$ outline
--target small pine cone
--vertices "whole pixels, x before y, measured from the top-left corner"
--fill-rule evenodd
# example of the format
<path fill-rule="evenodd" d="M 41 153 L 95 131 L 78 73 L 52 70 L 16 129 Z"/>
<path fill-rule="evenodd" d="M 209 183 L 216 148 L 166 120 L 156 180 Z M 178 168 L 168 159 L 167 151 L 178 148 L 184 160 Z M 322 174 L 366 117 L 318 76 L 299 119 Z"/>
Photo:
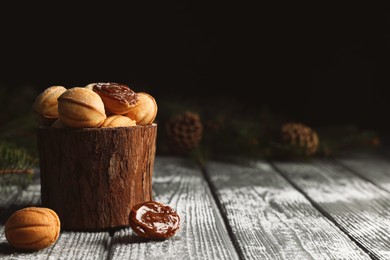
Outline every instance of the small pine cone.
<path fill-rule="evenodd" d="M 319 144 L 319 140 L 317 132 L 309 127 L 301 123 L 287 123 L 282 126 L 281 133 L 282 131 L 282 137 L 283 141 L 288 143 L 293 146 L 297 146 L 304 149 L 305 155 L 310 155 L 314 154 L 318 150 Z"/>
<path fill-rule="evenodd" d="M 167 135 L 172 144 L 173 149 L 180 153 L 187 153 L 189 152 L 198 146 L 202 138 L 203 130 L 203 126 L 200 117 L 197 113 L 191 112 L 185 112 L 177 115 L 168 120 L 166 124 L 166 129 Z"/>

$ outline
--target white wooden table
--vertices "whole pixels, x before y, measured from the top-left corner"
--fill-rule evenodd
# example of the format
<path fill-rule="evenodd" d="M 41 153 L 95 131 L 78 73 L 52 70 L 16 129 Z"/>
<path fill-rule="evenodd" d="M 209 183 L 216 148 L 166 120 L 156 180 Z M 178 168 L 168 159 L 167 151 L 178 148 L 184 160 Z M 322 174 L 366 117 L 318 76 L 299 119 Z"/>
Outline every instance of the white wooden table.
<path fill-rule="evenodd" d="M 208 161 L 204 169 L 188 159 L 184 158 L 156 156 L 153 181 L 154 199 L 174 207 L 181 217 L 181 229 L 175 236 L 164 241 L 149 241 L 138 237 L 129 227 L 113 232 L 72 232 L 62 231 L 58 241 L 52 246 L 37 252 L 29 253 L 21 253 L 9 246 L 3 232 L 5 219 L 17 209 L 40 204 L 40 186 L 38 177 L 28 188 L 21 190 L 10 188 L 0 194 L 0 259 L 9 259 L 174 259 L 317 259 L 390 259 L 390 156 L 374 154 L 365 154 L 325 160 L 316 160 L 308 162 L 268 162 L 259 160 L 246 165 L 213 161 Z"/>

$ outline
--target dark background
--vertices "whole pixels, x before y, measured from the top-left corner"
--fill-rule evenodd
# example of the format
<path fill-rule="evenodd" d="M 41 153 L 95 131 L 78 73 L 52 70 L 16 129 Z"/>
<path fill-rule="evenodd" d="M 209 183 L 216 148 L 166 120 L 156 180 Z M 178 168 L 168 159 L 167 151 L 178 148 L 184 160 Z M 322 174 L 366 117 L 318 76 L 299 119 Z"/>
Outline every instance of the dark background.
<path fill-rule="evenodd" d="M 203 4 L 180 1 L 160 2 L 155 4 L 119 5 L 94 4 L 85 6 L 58 4 L 40 6 L 36 3 L 2 6 L 0 18 L 1 41 L 0 56 L 1 65 L 0 87 L 13 87 L 32 86 L 39 91 L 51 85 L 80 86 L 93 82 L 106 82 L 111 81 L 125 83 L 137 91 L 148 91 L 158 99 L 166 97 L 190 97 L 198 100 L 232 98 L 244 105 L 268 106 L 271 111 L 288 114 L 311 125 L 352 124 L 386 133 L 390 130 L 388 122 L 389 103 L 386 90 L 389 86 L 389 63 L 390 53 L 389 10 L 387 5 L 368 2 L 362 3 L 273 4 L 247 5 L 243 3 Z"/>

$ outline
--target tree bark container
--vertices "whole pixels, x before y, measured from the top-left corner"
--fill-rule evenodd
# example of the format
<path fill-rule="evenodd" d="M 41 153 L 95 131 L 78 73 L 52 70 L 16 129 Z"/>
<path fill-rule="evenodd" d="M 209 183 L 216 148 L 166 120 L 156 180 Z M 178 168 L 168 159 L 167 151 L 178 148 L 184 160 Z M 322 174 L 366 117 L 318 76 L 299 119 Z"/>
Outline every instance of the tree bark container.
<path fill-rule="evenodd" d="M 152 125 L 142 126 L 103 128 L 62 129 L 47 127 L 39 127 L 37 131 L 37 143 L 39 155 L 41 186 L 41 204 L 55 211 L 59 216 L 61 223 L 61 228 L 65 230 L 104 230 L 129 226 L 129 214 L 131 209 L 135 204 L 152 199 L 152 178 L 154 166 L 157 132 L 157 123 Z"/>

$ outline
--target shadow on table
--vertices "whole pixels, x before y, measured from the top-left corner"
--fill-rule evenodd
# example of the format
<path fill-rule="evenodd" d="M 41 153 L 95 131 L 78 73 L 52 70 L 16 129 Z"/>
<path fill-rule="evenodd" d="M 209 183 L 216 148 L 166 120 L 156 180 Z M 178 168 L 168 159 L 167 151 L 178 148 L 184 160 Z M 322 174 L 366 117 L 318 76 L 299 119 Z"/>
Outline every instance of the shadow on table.
<path fill-rule="evenodd" d="M 16 254 L 21 255 L 26 254 L 30 254 L 34 251 L 29 251 L 25 250 L 25 251 L 18 249 L 17 249 L 13 247 L 7 242 L 1 242 L 0 245 L 0 255 L 9 255 Z"/>
<path fill-rule="evenodd" d="M 125 244 L 125 245 L 137 243 L 145 243 L 150 242 L 150 240 L 146 238 L 141 237 L 135 234 L 131 234 L 133 235 L 129 235 L 114 237 L 112 241 L 112 244 Z"/>

